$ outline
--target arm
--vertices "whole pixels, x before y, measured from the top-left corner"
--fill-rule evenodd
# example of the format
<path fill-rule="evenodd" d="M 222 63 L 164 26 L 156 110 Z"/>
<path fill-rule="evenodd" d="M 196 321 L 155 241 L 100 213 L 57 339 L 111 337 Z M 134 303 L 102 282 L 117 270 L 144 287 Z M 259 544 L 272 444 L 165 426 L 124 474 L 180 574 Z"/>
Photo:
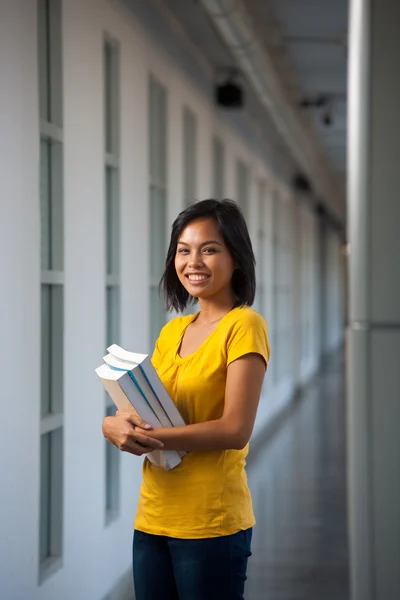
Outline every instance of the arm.
<path fill-rule="evenodd" d="M 236 360 L 228 366 L 227 375 L 224 409 L 222 417 L 216 420 L 170 428 L 157 428 L 145 432 L 146 436 L 159 440 L 164 443 L 164 450 L 185 450 L 189 452 L 200 451 L 211 451 L 225 449 L 243 449 L 248 442 L 253 429 L 263 381 L 265 375 L 266 365 L 261 355 L 252 352 Z M 133 425 L 137 425 L 134 417 L 130 415 L 129 419 Z"/>

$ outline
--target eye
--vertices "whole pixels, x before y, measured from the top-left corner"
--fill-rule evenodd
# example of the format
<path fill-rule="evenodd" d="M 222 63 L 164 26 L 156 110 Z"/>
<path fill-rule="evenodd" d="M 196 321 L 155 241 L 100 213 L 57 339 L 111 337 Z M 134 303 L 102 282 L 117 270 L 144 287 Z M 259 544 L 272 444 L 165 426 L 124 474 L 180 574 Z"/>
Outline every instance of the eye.
<path fill-rule="evenodd" d="M 210 247 L 206 247 L 205 249 L 204 247 L 202 252 L 208 254 L 214 254 L 216 252 L 216 248 Z"/>
<path fill-rule="evenodd" d="M 179 248 L 178 251 L 179 254 L 186 254 L 190 251 L 186 248 Z"/>

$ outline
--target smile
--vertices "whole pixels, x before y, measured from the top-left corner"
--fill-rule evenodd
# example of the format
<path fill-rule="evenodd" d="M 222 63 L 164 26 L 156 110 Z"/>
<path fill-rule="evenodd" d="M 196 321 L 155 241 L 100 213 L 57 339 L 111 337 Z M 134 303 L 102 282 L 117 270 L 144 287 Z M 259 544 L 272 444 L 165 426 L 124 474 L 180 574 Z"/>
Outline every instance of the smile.
<path fill-rule="evenodd" d="M 199 284 L 203 283 L 209 279 L 209 275 L 201 274 L 188 274 L 190 275 L 186 275 L 186 276 L 192 284 Z"/>

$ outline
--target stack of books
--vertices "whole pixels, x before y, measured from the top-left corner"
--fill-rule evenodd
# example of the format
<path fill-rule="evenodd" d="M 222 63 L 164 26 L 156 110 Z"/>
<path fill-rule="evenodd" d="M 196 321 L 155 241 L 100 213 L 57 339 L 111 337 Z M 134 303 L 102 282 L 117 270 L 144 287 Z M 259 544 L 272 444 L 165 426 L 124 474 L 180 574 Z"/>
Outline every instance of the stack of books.
<path fill-rule="evenodd" d="M 95 370 L 97 374 L 117 408 L 121 411 L 135 413 L 145 422 L 149 424 L 154 428 L 179 426 L 186 425 L 183 419 L 157 374 L 148 355 L 134 353 L 126 350 L 114 344 L 107 348 L 108 354 L 103 358 L 104 363 Z M 155 450 L 147 455 L 150 461 L 157 466 L 169 470 L 177 466 L 186 452 Z"/>

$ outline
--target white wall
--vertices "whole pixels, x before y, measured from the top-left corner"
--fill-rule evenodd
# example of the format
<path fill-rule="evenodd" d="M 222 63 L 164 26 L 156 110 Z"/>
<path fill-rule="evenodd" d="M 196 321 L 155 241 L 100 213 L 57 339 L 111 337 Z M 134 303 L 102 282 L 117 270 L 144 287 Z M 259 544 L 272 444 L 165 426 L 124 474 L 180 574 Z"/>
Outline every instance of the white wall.
<path fill-rule="evenodd" d="M 1 196 L 0 241 L 1 255 L 0 328 L 0 350 L 2 369 L 0 460 L 1 486 L 0 537 L 0 597 L 12 600 L 31 596 L 37 569 L 37 526 L 39 510 L 39 469 L 38 460 L 40 436 L 39 431 L 39 315 L 40 309 L 39 283 L 40 279 L 39 254 L 39 137 L 36 60 L 35 6 L 22 0 L 7 3 L 0 20 L 0 70 L 3 90 L 0 95 L 0 149 Z M 24 361 L 23 378 L 18 361 L 18 356 Z"/>
<path fill-rule="evenodd" d="M 6 366 L 3 387 L 2 433 L 0 441 L 2 500 L 0 515 L 0 597 L 9 600 L 66 600 L 75 599 L 100 600 L 130 566 L 132 526 L 141 476 L 141 461 L 122 454 L 121 516 L 105 527 L 104 500 L 105 451 L 100 427 L 104 412 L 104 393 L 93 372 L 105 351 L 105 282 L 103 114 L 103 38 L 105 31 L 120 43 L 121 77 L 121 271 L 123 344 L 147 353 L 149 335 L 148 280 L 148 177 L 147 100 L 149 70 L 166 86 L 168 91 L 168 235 L 171 223 L 183 206 L 182 179 L 182 108 L 185 103 L 196 113 L 198 138 L 198 198 L 209 197 L 212 191 L 211 151 L 212 135 L 217 133 L 225 143 L 226 165 L 226 196 L 236 198 L 236 158 L 251 166 L 250 231 L 257 250 L 257 182 L 263 178 L 267 184 L 265 225 L 267 252 L 264 262 L 265 314 L 273 330 L 272 295 L 274 271 L 272 252 L 272 192 L 276 188 L 295 211 L 292 193 L 246 145 L 240 137 L 218 118 L 218 113 L 197 88 L 150 39 L 128 13 L 103 0 L 63 0 L 65 273 L 64 406 L 64 535 L 62 567 L 40 585 L 38 581 L 39 546 L 40 300 L 39 142 L 35 2 L 8 1 L 0 23 L 0 69 L 5 82 L 0 97 L 0 163 L 2 186 L 0 237 L 3 271 L 0 302 L 2 316 L 1 341 L 2 364 Z M 275 385 L 267 375 L 254 435 L 289 401 L 300 376 L 303 383 L 317 369 L 317 343 L 313 344 L 307 365 L 295 364 L 302 359 L 297 352 L 286 377 Z M 338 301 L 334 299 L 330 311 L 332 322 L 329 337 L 332 347 L 339 341 Z M 316 256 L 316 220 L 310 213 L 303 219 L 306 235 L 311 232 Z M 294 340 L 299 336 L 300 314 L 295 305 L 289 317 Z M 24 377 L 14 359 L 24 351 Z M 331 261 L 335 266 L 337 245 L 331 242 Z M 313 339 L 318 337 L 314 310 Z M 292 260 L 296 262 L 297 246 L 292 246 Z M 312 282 L 317 296 L 317 279 Z"/>

